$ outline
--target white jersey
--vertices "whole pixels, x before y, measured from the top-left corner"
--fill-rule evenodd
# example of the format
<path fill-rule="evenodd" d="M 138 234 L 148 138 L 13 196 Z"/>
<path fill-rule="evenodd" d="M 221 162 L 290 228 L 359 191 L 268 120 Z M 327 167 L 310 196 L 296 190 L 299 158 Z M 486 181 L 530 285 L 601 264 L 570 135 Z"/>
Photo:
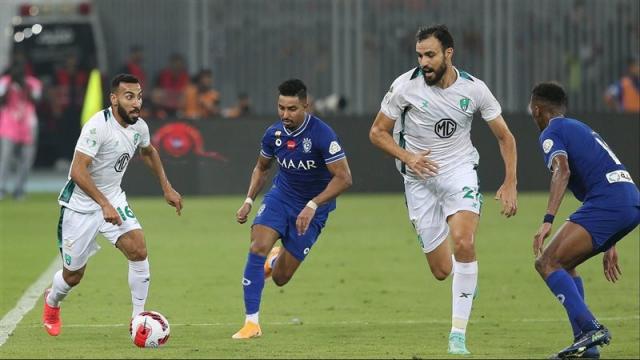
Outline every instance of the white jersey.
<path fill-rule="evenodd" d="M 120 125 L 115 118 L 110 107 L 93 115 L 83 127 L 75 149 L 93 158 L 92 162 L 88 168 L 90 175 L 98 190 L 113 204 L 124 193 L 120 186 L 122 178 L 130 160 L 135 154 L 138 147 L 146 147 L 150 145 L 150 136 L 148 126 L 140 117 L 136 123 L 125 128 Z M 68 179 L 58 198 L 59 204 L 77 212 L 86 213 L 101 209 L 98 204 L 72 181 L 70 172 Z"/>
<path fill-rule="evenodd" d="M 394 82 L 382 101 L 380 111 L 395 122 L 393 133 L 394 139 L 400 146 L 413 153 L 430 149 L 430 158 L 439 164 L 439 174 L 445 173 L 461 163 L 479 163 L 479 154 L 472 144 L 470 136 L 471 125 L 474 112 L 479 111 L 485 121 L 493 120 L 501 114 L 501 107 L 484 82 L 462 71 L 455 69 L 457 78 L 453 84 L 445 89 L 435 86 L 427 86 L 420 68 L 415 68 L 398 77 Z M 398 160 L 395 161 L 398 169 L 406 179 L 418 179 L 411 170 Z"/>

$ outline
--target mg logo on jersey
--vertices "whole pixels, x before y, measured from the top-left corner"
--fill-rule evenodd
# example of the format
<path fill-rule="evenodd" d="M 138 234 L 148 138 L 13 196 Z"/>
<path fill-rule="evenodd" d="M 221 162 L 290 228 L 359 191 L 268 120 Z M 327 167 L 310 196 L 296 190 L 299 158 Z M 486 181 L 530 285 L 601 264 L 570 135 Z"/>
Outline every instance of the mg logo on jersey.
<path fill-rule="evenodd" d="M 128 163 L 130 159 L 130 155 L 128 153 L 124 153 L 119 157 L 114 166 L 115 171 L 117 172 L 121 172 L 125 169 L 126 169 Z"/>
<path fill-rule="evenodd" d="M 454 120 L 450 119 L 442 119 L 435 124 L 434 129 L 435 133 L 441 138 L 450 138 L 455 132 L 457 128 L 457 124 Z"/>

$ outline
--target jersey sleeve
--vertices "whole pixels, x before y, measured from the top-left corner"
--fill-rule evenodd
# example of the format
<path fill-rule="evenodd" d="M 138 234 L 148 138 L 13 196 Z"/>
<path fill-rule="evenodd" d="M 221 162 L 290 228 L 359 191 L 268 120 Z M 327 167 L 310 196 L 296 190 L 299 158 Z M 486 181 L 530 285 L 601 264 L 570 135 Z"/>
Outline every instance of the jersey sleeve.
<path fill-rule="evenodd" d="M 148 126 L 144 120 L 140 119 L 139 120 L 140 124 L 141 122 L 141 127 L 140 131 L 141 137 L 140 142 L 138 146 L 141 148 L 145 148 L 149 146 L 151 144 L 149 127 Z"/>
<path fill-rule="evenodd" d="M 345 158 L 346 155 L 335 132 L 329 127 L 325 125 L 318 133 L 318 137 L 317 139 L 319 148 L 321 155 L 324 160 L 325 164 L 329 164 Z"/>
<path fill-rule="evenodd" d="M 480 81 L 479 84 L 478 106 L 477 108 L 480 112 L 482 117 L 485 121 L 489 121 L 494 119 L 501 115 L 501 107 L 499 103 L 484 82 Z"/>
<path fill-rule="evenodd" d="M 554 131 L 544 132 L 539 140 L 544 156 L 544 160 L 547 167 L 550 171 L 552 168 L 552 163 L 554 158 L 559 155 L 563 155 L 566 157 L 568 157 L 566 146 L 562 138 L 558 133 Z"/>
<path fill-rule="evenodd" d="M 79 138 L 78 139 L 75 150 L 81 152 L 94 158 L 106 138 L 105 134 L 106 128 L 104 122 L 96 121 L 88 121 L 83 127 Z"/>
<path fill-rule="evenodd" d="M 380 111 L 392 120 L 397 120 L 401 115 L 404 109 L 408 104 L 405 98 L 402 94 L 400 83 L 396 79 L 384 97 L 381 103 Z"/>
<path fill-rule="evenodd" d="M 271 127 L 266 130 L 266 131 L 262 138 L 261 143 L 261 147 L 260 154 L 264 157 L 270 159 L 274 157 L 274 141 L 271 135 L 272 129 Z"/>

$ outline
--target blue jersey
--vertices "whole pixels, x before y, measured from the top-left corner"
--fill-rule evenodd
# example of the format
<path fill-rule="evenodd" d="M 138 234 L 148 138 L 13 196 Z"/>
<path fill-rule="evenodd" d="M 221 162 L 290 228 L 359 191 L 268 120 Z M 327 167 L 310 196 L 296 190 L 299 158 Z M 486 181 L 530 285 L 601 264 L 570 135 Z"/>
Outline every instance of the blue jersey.
<path fill-rule="evenodd" d="M 281 121 L 277 122 L 267 129 L 262 139 L 261 156 L 268 158 L 275 158 L 279 166 L 279 170 L 273 182 L 275 191 L 281 196 L 291 201 L 301 208 L 310 200 L 324 190 L 332 177 L 326 165 L 345 158 L 345 153 L 334 131 L 325 123 L 315 116 L 306 115 L 304 122 L 297 130 L 290 131 L 284 127 Z M 322 207 L 329 211 L 335 209 L 335 198 Z"/>
<path fill-rule="evenodd" d="M 561 153 L 567 157 L 571 173 L 568 186 L 578 200 L 607 207 L 616 206 L 640 206 L 640 193 L 624 166 L 609 147 L 599 135 L 585 124 L 577 120 L 568 118 L 554 118 L 540 135 L 539 139 L 548 169 L 552 169 L 552 159 Z"/>

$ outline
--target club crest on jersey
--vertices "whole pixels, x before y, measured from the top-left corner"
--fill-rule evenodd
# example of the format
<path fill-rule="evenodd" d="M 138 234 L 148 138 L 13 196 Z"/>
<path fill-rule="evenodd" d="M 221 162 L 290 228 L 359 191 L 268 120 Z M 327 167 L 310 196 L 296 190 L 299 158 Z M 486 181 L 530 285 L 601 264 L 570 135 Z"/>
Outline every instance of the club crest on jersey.
<path fill-rule="evenodd" d="M 121 172 L 125 169 L 126 169 L 128 163 L 130 159 L 130 155 L 127 153 L 123 153 L 118 159 L 115 164 L 114 168 L 116 172 Z"/>
<path fill-rule="evenodd" d="M 286 144 L 287 145 L 287 149 L 290 150 L 294 150 L 296 146 L 296 144 L 294 140 L 288 140 Z"/>
<path fill-rule="evenodd" d="M 450 138 L 455 132 L 457 128 L 457 124 L 454 120 L 450 119 L 442 119 L 434 125 L 434 130 L 437 135 L 441 138 Z"/>
<path fill-rule="evenodd" d="M 304 153 L 308 153 L 311 151 L 312 145 L 311 139 L 307 138 L 304 138 L 303 141 L 303 151 Z"/>
<path fill-rule="evenodd" d="M 466 111 L 467 110 L 469 106 L 470 100 L 469 98 L 462 98 L 459 103 L 460 104 L 460 108 L 464 111 Z"/>

